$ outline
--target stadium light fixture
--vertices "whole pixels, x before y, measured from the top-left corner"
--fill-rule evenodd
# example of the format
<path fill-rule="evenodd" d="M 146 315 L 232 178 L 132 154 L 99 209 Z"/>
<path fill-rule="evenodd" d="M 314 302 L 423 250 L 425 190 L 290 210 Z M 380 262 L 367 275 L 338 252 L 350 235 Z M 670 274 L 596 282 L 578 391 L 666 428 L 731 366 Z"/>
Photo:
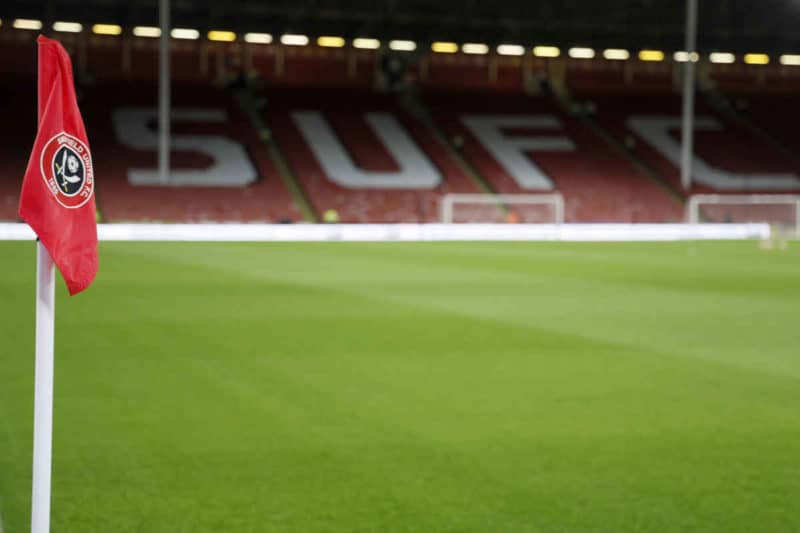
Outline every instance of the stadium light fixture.
<path fill-rule="evenodd" d="M 72 22 L 56 21 L 53 25 L 53 30 L 58 32 L 69 33 L 80 33 L 82 30 L 82 26 L 80 23 Z"/>
<path fill-rule="evenodd" d="M 735 55 L 731 53 L 723 52 L 714 52 L 709 55 L 709 60 L 713 63 L 723 64 L 727 64 L 734 63 L 735 59 Z"/>
<path fill-rule="evenodd" d="M 685 51 L 678 51 L 674 53 L 673 58 L 676 62 L 687 62 L 691 60 L 693 62 L 699 62 L 699 54 L 696 52 L 689 53 Z"/>
<path fill-rule="evenodd" d="M 30 30 L 40 30 L 42 27 L 42 21 L 35 19 L 15 19 L 12 24 L 13 28 L 17 29 Z"/>
<path fill-rule="evenodd" d="M 389 49 L 397 51 L 412 51 L 416 50 L 417 45 L 414 41 L 406 40 L 391 40 L 389 43 Z"/>
<path fill-rule="evenodd" d="M 114 24 L 94 24 L 92 27 L 92 32 L 99 35 L 110 35 L 114 36 L 122 34 L 122 27 L 118 25 Z"/>
<path fill-rule="evenodd" d="M 497 46 L 497 52 L 499 55 L 510 56 L 522 56 L 525 52 L 524 46 L 513 44 L 502 44 Z"/>
<path fill-rule="evenodd" d="M 308 45 L 309 41 L 308 36 L 301 34 L 285 34 L 281 36 L 280 41 L 283 44 L 289 46 L 303 46 Z"/>
<path fill-rule="evenodd" d="M 555 58 L 560 56 L 560 48 L 553 46 L 535 46 L 533 49 L 533 54 L 538 57 Z"/>
<path fill-rule="evenodd" d="M 479 43 L 464 43 L 461 48 L 462 52 L 466 54 L 479 55 L 483 55 L 488 54 L 489 50 L 489 46 L 487 44 Z"/>
<path fill-rule="evenodd" d="M 744 55 L 744 61 L 746 64 L 757 65 L 764 65 L 769 64 L 770 60 L 769 55 L 762 53 L 749 53 Z"/>
<path fill-rule="evenodd" d="M 629 51 L 624 49 L 607 49 L 603 51 L 603 57 L 608 60 L 625 60 L 629 59 L 630 55 Z"/>
<path fill-rule="evenodd" d="M 257 44 L 268 44 L 272 43 L 273 39 L 273 35 L 266 33 L 246 33 L 244 36 L 244 41 L 248 43 Z"/>
<path fill-rule="evenodd" d="M 644 49 L 640 51 L 638 55 L 640 61 L 645 61 L 656 62 L 663 61 L 665 57 L 664 51 L 658 50 Z"/>
<path fill-rule="evenodd" d="M 345 39 L 341 37 L 337 36 L 320 36 L 317 40 L 317 45 L 321 47 L 341 48 L 345 46 Z"/>
<path fill-rule="evenodd" d="M 456 43 L 452 42 L 433 42 L 431 45 L 431 50 L 436 53 L 446 53 L 450 54 L 458 52 L 459 47 Z"/>
<path fill-rule="evenodd" d="M 794 54 L 785 54 L 780 56 L 780 62 L 782 65 L 793 66 L 800 66 L 800 55 Z"/>
<path fill-rule="evenodd" d="M 209 41 L 228 42 L 232 42 L 236 40 L 236 33 L 231 31 L 219 30 L 212 30 L 207 33 L 207 37 Z"/>
<path fill-rule="evenodd" d="M 173 28 L 170 33 L 170 36 L 175 39 L 191 40 L 195 40 L 199 38 L 199 31 L 195 29 L 187 28 Z"/>
<path fill-rule="evenodd" d="M 137 26 L 133 28 L 132 32 L 134 36 L 138 37 L 153 38 L 157 38 L 161 36 L 161 29 L 158 27 L 141 26 Z"/>
<path fill-rule="evenodd" d="M 569 57 L 576 59 L 591 59 L 595 57 L 595 52 L 592 48 L 582 47 L 574 47 L 569 49 L 568 53 Z"/>
<path fill-rule="evenodd" d="M 357 38 L 353 40 L 353 47 L 359 49 L 369 49 L 373 50 L 379 48 L 381 44 L 379 40 L 371 38 Z"/>

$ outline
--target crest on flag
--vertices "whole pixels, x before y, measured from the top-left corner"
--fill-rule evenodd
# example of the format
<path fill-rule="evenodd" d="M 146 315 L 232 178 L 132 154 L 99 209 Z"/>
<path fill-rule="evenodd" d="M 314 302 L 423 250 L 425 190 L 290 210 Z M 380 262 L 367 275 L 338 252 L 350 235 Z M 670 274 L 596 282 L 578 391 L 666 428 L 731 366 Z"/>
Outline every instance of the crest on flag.
<path fill-rule="evenodd" d="M 46 144 L 41 152 L 40 165 L 42 176 L 49 189 L 61 206 L 72 209 L 83 206 L 92 196 L 94 188 L 94 180 L 91 156 L 89 149 L 80 139 L 66 133 L 62 132 L 52 137 Z"/>

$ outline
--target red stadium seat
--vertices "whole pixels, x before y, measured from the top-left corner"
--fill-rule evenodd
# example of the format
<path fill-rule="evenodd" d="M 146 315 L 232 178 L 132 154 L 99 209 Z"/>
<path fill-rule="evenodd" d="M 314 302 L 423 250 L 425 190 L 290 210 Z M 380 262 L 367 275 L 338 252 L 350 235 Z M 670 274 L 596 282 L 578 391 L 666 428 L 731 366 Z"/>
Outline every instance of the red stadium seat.
<path fill-rule="evenodd" d="M 695 132 L 695 156 L 714 170 L 733 176 L 754 176 L 749 180 L 742 178 L 743 186 L 720 187 L 715 185 L 696 183 L 692 190 L 697 192 L 723 190 L 727 192 L 747 190 L 751 192 L 793 190 L 793 186 L 777 187 L 768 184 L 770 175 L 790 176 L 800 170 L 800 166 L 784 153 L 771 146 L 751 131 L 717 112 L 699 94 L 696 100 L 696 116 L 698 125 Z M 598 122 L 622 141 L 632 145 L 634 153 L 658 172 L 677 189 L 680 185 L 680 170 L 677 161 L 669 158 L 660 150 L 631 128 L 631 119 L 635 117 L 652 117 L 672 119 L 674 126 L 669 128 L 668 136 L 675 143 L 680 143 L 681 96 L 674 91 L 650 92 L 637 92 L 630 89 L 627 93 L 590 92 L 586 91 L 576 94 L 576 99 L 585 103 L 591 103 L 596 109 Z"/>
<path fill-rule="evenodd" d="M 36 82 L 34 78 L 21 78 L 9 83 L 0 84 L 0 99 L 4 106 L 3 116 L 6 123 L 14 125 L 13 131 L 6 128 L 1 129 L 0 146 L 0 201 L 0 220 L 17 220 L 17 209 L 22 182 L 36 133 L 37 111 Z"/>
<path fill-rule="evenodd" d="M 682 216 L 680 205 L 664 189 L 636 171 L 632 165 L 613 151 L 606 143 L 578 121 L 564 113 L 547 98 L 522 95 L 495 95 L 488 93 L 452 93 L 442 91 L 425 93 L 425 100 L 434 113 L 437 121 L 449 134 L 463 139 L 463 153 L 482 174 L 497 192 L 512 194 L 536 192 L 522 188 L 505 169 L 464 125 L 459 115 L 468 113 L 473 114 L 518 116 L 527 115 L 546 115 L 554 117 L 562 124 L 563 131 L 506 131 L 506 136 L 525 135 L 557 135 L 569 139 L 575 146 L 574 151 L 539 151 L 527 154 L 553 181 L 556 189 L 564 195 L 567 210 L 566 217 L 568 221 L 578 222 L 591 221 L 646 222 L 677 220 Z"/>
<path fill-rule="evenodd" d="M 114 132 L 110 113 L 119 107 L 141 106 L 154 107 L 157 93 L 155 84 L 103 84 L 89 91 L 82 106 L 93 153 L 98 186 L 97 195 L 105 219 L 112 221 L 257 221 L 302 220 L 300 215 L 256 133 L 228 96 L 224 92 L 200 85 L 176 85 L 173 90 L 174 108 L 223 108 L 230 119 L 224 124 L 190 124 L 177 122 L 172 125 L 174 134 L 220 135 L 230 138 L 244 146 L 257 171 L 258 181 L 246 187 L 182 187 L 136 186 L 130 184 L 127 172 L 132 168 L 157 168 L 157 156 L 154 150 L 136 150 L 122 145 Z M 204 168 L 212 161 L 202 154 L 172 150 L 172 169 Z"/>
<path fill-rule="evenodd" d="M 455 164 L 431 132 L 397 105 L 392 97 L 369 91 L 322 89 L 276 89 L 267 92 L 268 105 L 267 116 L 272 131 L 293 170 L 318 213 L 332 208 L 338 211 L 343 222 L 406 222 L 439 220 L 439 201 L 442 195 L 451 192 L 479 192 L 476 187 Z M 414 141 L 442 174 L 443 180 L 436 189 L 356 189 L 343 187 L 333 182 L 325 172 L 289 113 L 298 110 L 319 110 L 330 124 L 358 167 L 370 171 L 397 171 L 397 163 L 387 149 L 364 121 L 364 112 L 387 112 L 396 117 Z"/>

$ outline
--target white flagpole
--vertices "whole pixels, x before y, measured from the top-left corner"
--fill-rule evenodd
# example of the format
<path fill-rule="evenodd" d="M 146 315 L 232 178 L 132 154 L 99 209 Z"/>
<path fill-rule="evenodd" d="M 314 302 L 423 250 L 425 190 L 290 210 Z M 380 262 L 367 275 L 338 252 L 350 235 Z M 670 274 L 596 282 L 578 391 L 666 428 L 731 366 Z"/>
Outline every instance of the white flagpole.
<path fill-rule="evenodd" d="M 52 433 L 53 419 L 54 332 L 55 286 L 54 267 L 52 259 L 42 243 L 37 241 L 36 333 L 35 354 L 34 438 L 31 533 L 49 533 L 50 525 Z"/>

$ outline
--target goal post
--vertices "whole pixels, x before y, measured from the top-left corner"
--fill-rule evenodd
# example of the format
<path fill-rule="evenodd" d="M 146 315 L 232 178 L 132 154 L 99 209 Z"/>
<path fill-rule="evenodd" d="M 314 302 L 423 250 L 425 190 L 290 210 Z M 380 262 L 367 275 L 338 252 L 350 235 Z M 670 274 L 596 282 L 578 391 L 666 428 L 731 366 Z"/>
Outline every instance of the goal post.
<path fill-rule="evenodd" d="M 559 193 L 549 193 L 545 194 L 447 194 L 442 197 L 441 206 L 441 222 L 446 223 L 525 223 L 560 224 L 564 223 L 565 207 L 563 196 Z"/>
<path fill-rule="evenodd" d="M 733 194 L 701 194 L 690 196 L 686 205 L 686 223 L 697 224 L 706 222 L 715 223 L 745 223 L 749 222 L 766 223 L 778 227 L 796 237 L 800 237 L 800 195 L 762 194 L 737 195 Z"/>

